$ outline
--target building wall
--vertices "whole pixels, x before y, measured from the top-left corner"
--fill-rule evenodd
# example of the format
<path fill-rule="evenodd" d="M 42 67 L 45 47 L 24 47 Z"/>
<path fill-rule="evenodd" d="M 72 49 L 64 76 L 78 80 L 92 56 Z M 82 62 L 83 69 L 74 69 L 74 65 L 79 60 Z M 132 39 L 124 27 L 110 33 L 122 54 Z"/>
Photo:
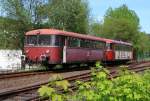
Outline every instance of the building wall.
<path fill-rule="evenodd" d="M 21 67 L 21 59 L 22 51 L 20 50 L 0 50 L 0 70 L 14 70 L 22 68 Z"/>

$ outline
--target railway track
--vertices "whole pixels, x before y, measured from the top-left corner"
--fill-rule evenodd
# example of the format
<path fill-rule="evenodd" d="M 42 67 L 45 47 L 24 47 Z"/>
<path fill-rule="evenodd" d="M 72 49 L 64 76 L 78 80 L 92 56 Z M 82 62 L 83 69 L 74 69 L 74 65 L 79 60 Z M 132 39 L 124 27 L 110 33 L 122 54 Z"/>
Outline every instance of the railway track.
<path fill-rule="evenodd" d="M 50 71 L 40 71 L 36 72 L 38 71 L 34 72 L 20 72 L 4 74 L 0 74 L 0 89 L 1 91 L 9 89 L 22 87 L 32 84 L 40 82 L 47 80 L 53 75 L 59 73 L 68 73 L 74 71 L 82 71 L 83 69 L 85 70 L 86 68 L 72 69 L 74 68 L 67 70 L 62 69 Z"/>
<path fill-rule="evenodd" d="M 40 100 L 40 98 L 37 92 L 37 89 L 42 85 L 44 85 L 48 83 L 50 81 L 42 81 L 44 82 L 34 84 L 24 87 L 16 89 L 12 89 L 7 91 L 0 91 L 0 100 L 2 101 L 2 100 L 6 101 L 10 100 L 8 101 L 27 101 Z M 75 89 L 76 88 L 73 83 L 76 80 L 80 80 L 85 81 L 85 82 L 90 80 L 91 76 L 91 72 L 90 70 L 86 70 L 88 71 L 79 74 L 78 72 L 77 75 L 71 76 L 71 75 L 67 77 L 64 77 L 64 79 L 69 81 L 72 84 L 71 89 Z M 143 62 L 145 63 L 138 65 L 140 64 L 135 64 L 129 65 L 128 70 L 136 72 L 141 72 L 145 70 L 150 69 L 150 62 Z M 113 68 L 109 68 L 110 72 L 110 75 L 114 78 L 118 76 L 118 70 Z"/>
<path fill-rule="evenodd" d="M 0 100 L 7 100 L 12 101 L 16 100 L 19 101 L 23 101 L 38 100 L 39 98 L 39 97 L 37 93 L 37 89 L 42 85 L 44 85 L 48 83 L 50 81 L 44 81 L 46 82 L 34 84 L 23 88 L 18 89 L 14 89 L 3 92 L 0 92 Z M 68 82 L 72 82 L 78 79 L 81 80 L 85 79 L 83 78 L 89 78 L 90 80 L 90 71 L 86 71 L 88 72 L 80 74 L 77 75 L 64 78 L 64 79 L 70 81 Z"/>
<path fill-rule="evenodd" d="M 0 75 L 0 79 L 4 79 L 13 78 L 26 76 L 35 75 L 43 74 L 47 73 L 44 71 L 27 71 L 25 72 L 15 72 L 5 73 L 1 73 Z M 48 73 L 52 73 L 52 71 L 48 71 L 50 72 L 47 72 Z"/>
<path fill-rule="evenodd" d="M 21 72 L 11 73 L 0 75 L 0 91 L 9 90 L 9 89 L 18 88 L 21 86 L 21 87 L 26 86 L 32 84 L 36 82 L 39 82 L 40 80 L 43 81 L 49 79 L 50 76 L 54 74 L 55 74 L 55 73 L 51 71 L 46 72 L 42 71 L 44 72 Z"/>

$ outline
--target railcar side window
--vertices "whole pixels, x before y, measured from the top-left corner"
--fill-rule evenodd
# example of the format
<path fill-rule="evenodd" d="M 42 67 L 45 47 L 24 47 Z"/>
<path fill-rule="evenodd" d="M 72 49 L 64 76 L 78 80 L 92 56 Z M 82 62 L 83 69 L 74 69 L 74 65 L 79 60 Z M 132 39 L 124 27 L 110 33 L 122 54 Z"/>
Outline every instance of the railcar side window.
<path fill-rule="evenodd" d="M 68 37 L 68 43 L 69 47 L 80 47 L 80 39 L 76 38 Z"/>
<path fill-rule="evenodd" d="M 87 40 L 85 42 L 85 46 L 86 48 L 90 48 L 91 47 L 90 42 L 91 41 Z"/>
<path fill-rule="evenodd" d="M 80 46 L 83 48 L 86 48 L 86 40 L 82 39 L 81 40 Z"/>
<path fill-rule="evenodd" d="M 78 47 L 80 47 L 80 45 L 81 39 L 76 40 L 78 41 L 77 44 L 78 42 Z"/>
<path fill-rule="evenodd" d="M 132 47 L 130 46 L 128 46 L 128 51 L 132 51 Z"/>
<path fill-rule="evenodd" d="M 117 44 L 115 46 L 115 50 L 122 51 L 131 51 L 132 49 L 132 47 L 127 45 L 123 45 Z"/>
<path fill-rule="evenodd" d="M 96 47 L 95 48 L 99 49 L 103 49 L 105 45 L 105 43 L 103 42 L 96 42 Z"/>
<path fill-rule="evenodd" d="M 83 39 L 81 39 L 70 37 L 68 37 L 68 46 L 71 47 L 76 47 L 89 48 L 102 49 L 105 47 L 105 43 L 103 42 L 90 40 L 85 39 L 87 40 Z"/>

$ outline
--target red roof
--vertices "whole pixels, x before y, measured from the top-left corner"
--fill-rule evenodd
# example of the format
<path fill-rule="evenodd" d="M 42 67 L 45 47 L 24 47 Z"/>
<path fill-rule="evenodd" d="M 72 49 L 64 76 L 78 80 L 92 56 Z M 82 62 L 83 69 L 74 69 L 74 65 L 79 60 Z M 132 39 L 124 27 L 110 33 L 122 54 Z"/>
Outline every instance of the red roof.
<path fill-rule="evenodd" d="M 29 31 L 24 35 L 35 35 L 39 34 L 42 35 L 46 35 L 50 34 L 57 35 L 69 36 L 73 37 L 86 39 L 93 40 L 102 41 L 108 43 L 116 43 L 120 44 L 133 45 L 131 44 L 126 42 L 113 40 L 112 39 L 108 39 L 94 36 L 82 34 L 79 34 L 77 33 L 64 31 L 55 29 L 38 29 L 36 30 Z"/>

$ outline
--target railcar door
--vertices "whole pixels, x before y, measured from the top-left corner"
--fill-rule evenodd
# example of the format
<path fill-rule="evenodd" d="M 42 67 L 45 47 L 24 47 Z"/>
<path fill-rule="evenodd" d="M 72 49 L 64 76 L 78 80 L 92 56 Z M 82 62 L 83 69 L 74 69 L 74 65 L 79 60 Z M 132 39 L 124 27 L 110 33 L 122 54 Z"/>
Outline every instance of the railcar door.
<path fill-rule="evenodd" d="M 63 49 L 63 63 L 78 63 L 82 61 L 86 61 L 85 60 L 86 53 L 85 50 L 80 47 L 80 43 L 81 39 L 72 37 L 67 37 L 66 39 L 66 43 Z"/>
<path fill-rule="evenodd" d="M 67 38 L 65 38 L 65 43 L 63 47 L 63 51 L 62 55 L 63 57 L 62 58 L 62 62 L 65 63 L 66 63 L 66 57 L 67 45 Z"/>
<path fill-rule="evenodd" d="M 113 45 L 112 43 L 106 43 L 106 48 L 105 57 L 106 61 L 113 61 L 114 60 L 114 56 Z"/>

